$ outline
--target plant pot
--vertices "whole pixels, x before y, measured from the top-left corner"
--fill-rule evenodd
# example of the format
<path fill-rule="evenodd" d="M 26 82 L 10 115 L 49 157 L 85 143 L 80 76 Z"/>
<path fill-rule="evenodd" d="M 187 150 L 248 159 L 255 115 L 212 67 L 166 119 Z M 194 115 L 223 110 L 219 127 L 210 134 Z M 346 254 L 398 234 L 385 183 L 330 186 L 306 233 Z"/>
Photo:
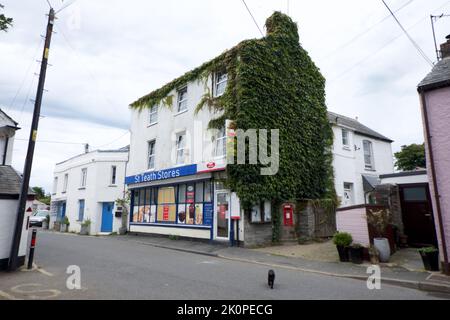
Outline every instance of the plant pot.
<path fill-rule="evenodd" d="M 81 226 L 80 235 L 89 235 L 90 231 L 90 226 L 82 226 L 84 225 Z"/>
<path fill-rule="evenodd" d="M 421 257 L 425 268 L 428 271 L 439 271 L 439 254 L 438 250 L 433 252 L 420 252 Z"/>
<path fill-rule="evenodd" d="M 65 224 L 60 224 L 60 232 L 67 232 L 67 225 Z"/>
<path fill-rule="evenodd" d="M 391 254 L 390 247 L 389 243 L 387 238 L 374 238 L 374 247 L 378 250 L 379 254 L 379 258 L 380 262 L 388 262 Z"/>
<path fill-rule="evenodd" d="M 364 248 L 362 247 L 351 247 L 349 248 L 350 258 L 351 262 L 355 264 L 362 264 L 363 262 L 363 252 Z"/>
<path fill-rule="evenodd" d="M 58 221 L 55 221 L 53 227 L 55 231 L 60 231 L 61 227 L 62 224 Z"/>
<path fill-rule="evenodd" d="M 337 245 L 336 247 L 338 252 L 340 261 L 343 262 L 348 262 L 349 260 L 349 247 Z"/>

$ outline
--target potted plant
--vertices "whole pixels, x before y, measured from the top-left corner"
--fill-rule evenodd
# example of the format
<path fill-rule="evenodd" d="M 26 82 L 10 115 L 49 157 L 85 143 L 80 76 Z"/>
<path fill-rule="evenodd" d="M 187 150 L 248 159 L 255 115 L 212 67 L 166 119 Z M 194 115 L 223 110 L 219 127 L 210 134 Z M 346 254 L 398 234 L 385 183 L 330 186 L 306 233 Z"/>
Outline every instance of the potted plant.
<path fill-rule="evenodd" d="M 61 222 L 60 228 L 60 232 L 67 232 L 70 224 L 69 220 L 67 216 L 64 216 L 63 220 Z"/>
<path fill-rule="evenodd" d="M 337 232 L 333 237 L 333 242 L 336 246 L 339 256 L 340 261 L 343 262 L 348 262 L 349 260 L 349 247 L 353 240 L 351 234 L 350 234 L 346 232 Z"/>
<path fill-rule="evenodd" d="M 425 247 L 418 250 L 421 256 L 425 269 L 429 271 L 439 271 L 439 253 L 438 249 L 432 246 L 433 247 Z"/>
<path fill-rule="evenodd" d="M 81 223 L 81 226 L 80 235 L 89 235 L 90 231 L 91 220 L 89 218 L 87 219 Z"/>
<path fill-rule="evenodd" d="M 388 262 L 391 254 L 389 242 L 387 238 L 383 236 L 385 233 L 387 228 L 390 223 L 390 213 L 388 209 L 381 209 L 379 210 L 369 210 L 367 213 L 367 220 L 370 225 L 374 228 L 376 232 L 376 236 L 374 238 L 374 246 L 379 252 L 379 260 L 382 262 Z"/>
<path fill-rule="evenodd" d="M 349 247 L 350 259 L 352 263 L 357 264 L 362 264 L 363 262 L 363 253 L 364 247 L 360 244 L 356 243 L 354 244 L 353 244 Z"/>
<path fill-rule="evenodd" d="M 370 259 L 370 262 L 373 264 L 378 264 L 380 262 L 379 257 L 379 252 L 375 246 L 371 245 L 370 246 L 368 250 L 369 255 Z"/>

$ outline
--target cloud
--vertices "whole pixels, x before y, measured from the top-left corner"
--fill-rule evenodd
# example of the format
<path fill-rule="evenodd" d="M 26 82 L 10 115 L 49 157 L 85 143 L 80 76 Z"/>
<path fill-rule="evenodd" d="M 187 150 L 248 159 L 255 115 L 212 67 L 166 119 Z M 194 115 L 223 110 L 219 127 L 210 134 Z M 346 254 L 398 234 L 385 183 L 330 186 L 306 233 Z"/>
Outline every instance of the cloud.
<path fill-rule="evenodd" d="M 58 15 L 51 45 L 50 60 L 42 109 L 43 118 L 40 124 L 40 139 L 88 142 L 92 145 L 104 144 L 123 134 L 130 124 L 129 104 L 144 95 L 189 70 L 216 56 L 245 39 L 261 37 L 241 1 L 198 0 L 186 1 L 173 0 L 158 1 L 79 0 Z M 392 19 L 379 0 L 360 1 L 354 0 L 341 1 L 319 0 L 315 1 L 290 1 L 289 13 L 298 24 L 301 43 L 327 78 L 327 102 L 330 110 L 352 117 L 358 116 L 360 121 L 394 140 L 394 150 L 398 150 L 402 144 L 424 141 L 416 85 L 430 70 Z M 45 1 L 26 0 L 20 1 L 2 0 L 7 14 L 15 19 L 14 27 L 7 33 L 0 34 L 0 49 L 2 53 L 0 73 L 0 105 L 19 121 L 22 128 L 18 135 L 26 139 L 33 105 L 28 99 L 33 99 L 36 91 L 38 65 L 42 52 L 41 34 L 44 34 L 48 7 Z M 397 13 L 398 18 L 430 58 L 434 58 L 434 47 L 429 29 L 429 13 L 437 14 L 450 7 L 442 7 L 446 0 L 414 1 Z M 37 148 L 33 170 L 32 184 L 51 185 L 54 164 L 82 151 L 82 145 L 39 144 Z M 246 0 L 258 24 L 262 28 L 267 17 L 275 10 L 287 11 L 286 2 L 275 0 Z M 25 154 L 25 143 L 17 141 L 14 165 L 21 171 Z M 450 24 L 450 19 L 441 19 L 436 27 L 438 42 L 442 42 Z M 405 4 L 408 0 L 392 0 L 388 2 L 394 10 Z M 109 147 L 126 145 L 126 140 L 122 139 Z M 60 1 L 52 0 L 55 7 L 60 7 Z"/>

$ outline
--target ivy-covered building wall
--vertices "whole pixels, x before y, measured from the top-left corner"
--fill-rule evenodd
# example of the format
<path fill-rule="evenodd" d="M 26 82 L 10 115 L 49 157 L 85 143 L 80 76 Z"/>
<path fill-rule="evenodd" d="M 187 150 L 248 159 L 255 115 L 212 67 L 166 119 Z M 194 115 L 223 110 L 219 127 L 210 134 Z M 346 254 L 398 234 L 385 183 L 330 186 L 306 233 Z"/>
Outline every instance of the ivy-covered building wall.
<path fill-rule="evenodd" d="M 196 112 L 202 112 L 206 107 L 217 115 L 209 122 L 210 129 L 223 127 L 226 119 L 233 120 L 236 129 L 258 129 L 279 129 L 279 171 L 274 175 L 260 175 L 261 164 L 227 164 L 225 184 L 230 190 L 238 195 L 244 214 L 243 218 L 248 220 L 252 206 L 263 201 L 270 201 L 272 205 L 272 217 L 271 222 L 272 240 L 277 241 L 280 237 L 280 226 L 282 218 L 279 209 L 282 202 L 294 199 L 329 199 L 332 203 L 336 202 L 334 187 L 331 149 L 333 137 L 325 103 L 325 79 L 300 43 L 298 28 L 291 18 L 279 12 L 276 12 L 266 20 L 267 35 L 260 39 L 245 40 L 219 56 L 132 103 L 131 108 L 141 110 L 157 105 L 172 107 L 175 98 L 173 91 L 189 82 L 196 81 L 211 82 L 211 75 L 220 72 L 226 72 L 228 77 L 227 86 L 223 95 L 215 97 L 208 89 L 196 107 Z M 261 224 L 265 231 L 263 236 L 267 238 L 267 225 Z M 267 150 L 272 150 L 270 139 Z"/>

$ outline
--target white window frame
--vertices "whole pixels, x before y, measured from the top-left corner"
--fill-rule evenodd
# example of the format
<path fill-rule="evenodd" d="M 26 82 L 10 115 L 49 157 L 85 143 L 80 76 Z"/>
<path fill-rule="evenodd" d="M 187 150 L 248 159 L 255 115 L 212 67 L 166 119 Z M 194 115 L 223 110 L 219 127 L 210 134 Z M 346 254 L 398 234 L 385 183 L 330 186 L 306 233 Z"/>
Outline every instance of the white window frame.
<path fill-rule="evenodd" d="M 342 130 L 341 128 L 342 142 L 343 146 L 349 148 L 350 146 L 350 134 L 349 130 L 343 128 Z"/>
<path fill-rule="evenodd" d="M 354 184 L 349 182 L 344 182 L 343 185 L 343 191 L 344 189 L 343 196 L 343 202 L 345 206 L 349 206 L 353 205 L 355 200 L 354 195 Z M 349 202 L 347 202 L 346 196 L 346 192 L 349 196 Z M 346 186 L 347 184 L 347 188 Z"/>
<path fill-rule="evenodd" d="M 226 130 L 225 125 L 223 128 L 219 129 L 217 134 L 215 138 L 214 151 L 214 157 L 217 158 L 221 158 L 225 157 L 226 153 L 226 138 L 227 138 L 226 134 Z M 223 151 L 221 152 L 223 153 L 219 153 L 219 150 Z"/>
<path fill-rule="evenodd" d="M 156 104 L 149 109 L 149 125 L 153 125 L 157 123 L 158 123 L 158 107 Z"/>
<path fill-rule="evenodd" d="M 182 87 L 177 90 L 177 112 L 180 113 L 184 112 L 188 110 L 188 89 L 187 85 L 183 87 Z M 183 92 L 185 92 L 185 96 L 184 99 L 181 99 L 181 96 Z M 182 109 L 180 108 L 183 104 L 184 107 Z"/>
<path fill-rule="evenodd" d="M 81 171 L 81 181 L 80 186 L 81 188 L 85 188 L 87 183 L 87 168 L 82 168 Z"/>
<path fill-rule="evenodd" d="M 63 189 L 63 191 L 61 192 L 65 193 L 67 192 L 68 180 L 68 174 L 67 172 L 64 176 Z"/>
<path fill-rule="evenodd" d="M 181 132 L 176 135 L 176 164 L 179 165 L 184 164 L 185 162 L 186 139 L 186 132 Z M 182 137 L 181 142 L 181 146 L 180 143 L 180 137 Z M 180 154 L 181 151 L 181 156 Z"/>
<path fill-rule="evenodd" d="M 147 155 L 147 168 L 150 169 L 155 169 L 156 148 L 156 139 L 154 139 L 149 141 L 148 142 L 148 147 L 147 145 L 148 150 Z M 153 161 L 153 165 L 151 165 L 151 161 Z M 152 150 L 151 145 L 153 145 L 153 149 Z M 152 153 L 150 152 L 153 151 Z"/>
<path fill-rule="evenodd" d="M 228 74 L 225 72 L 216 72 L 214 75 L 214 96 L 217 97 L 223 95 L 226 89 L 227 84 L 228 80 Z M 218 87 L 224 83 L 225 83 L 225 85 L 222 92 L 219 92 Z M 219 77 L 221 76 L 223 75 L 225 76 L 224 79 L 223 79 L 219 81 Z"/>
<path fill-rule="evenodd" d="M 110 184 L 113 186 L 117 185 L 117 167 L 116 165 L 112 165 L 111 168 Z"/>
<path fill-rule="evenodd" d="M 365 169 L 370 170 L 375 170 L 374 157 L 373 149 L 373 145 L 372 141 L 368 140 L 363 140 L 363 155 L 365 167 Z M 366 159 L 366 156 L 368 156 L 370 160 L 370 162 L 369 163 Z M 367 151 L 366 146 L 368 146 L 368 150 Z"/>
<path fill-rule="evenodd" d="M 53 194 L 56 194 L 57 193 L 58 177 L 54 177 L 53 186 Z"/>

